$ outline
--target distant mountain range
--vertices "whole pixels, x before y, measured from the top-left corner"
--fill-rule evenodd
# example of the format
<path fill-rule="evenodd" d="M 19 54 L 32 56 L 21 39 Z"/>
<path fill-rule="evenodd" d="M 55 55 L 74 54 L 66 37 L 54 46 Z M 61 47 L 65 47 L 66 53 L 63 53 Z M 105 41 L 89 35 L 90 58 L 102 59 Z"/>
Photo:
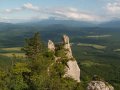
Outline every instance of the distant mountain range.
<path fill-rule="evenodd" d="M 16 25 L 21 26 L 21 25 L 24 26 L 47 26 L 56 25 L 60 25 L 74 27 L 98 27 L 113 28 L 119 28 L 120 26 L 120 20 L 113 20 L 108 22 L 104 22 L 99 24 L 95 22 L 80 21 L 68 20 L 59 20 L 48 19 L 44 20 L 39 20 L 33 21 L 22 23 L 13 24 L 9 23 L 0 22 L 0 28 L 6 27 L 7 25 L 7 27 Z"/>
<path fill-rule="evenodd" d="M 90 22 L 82 21 L 66 20 L 55 20 L 47 19 L 49 20 L 36 21 L 27 23 L 27 24 L 38 25 L 46 26 L 47 24 L 47 26 L 50 25 L 62 25 L 74 27 L 87 27 L 85 26 L 90 27 L 92 27 L 96 25 L 96 24 Z"/>
<path fill-rule="evenodd" d="M 111 20 L 113 21 L 106 22 L 99 24 L 99 27 L 105 27 L 116 28 L 120 28 L 120 20 Z"/>

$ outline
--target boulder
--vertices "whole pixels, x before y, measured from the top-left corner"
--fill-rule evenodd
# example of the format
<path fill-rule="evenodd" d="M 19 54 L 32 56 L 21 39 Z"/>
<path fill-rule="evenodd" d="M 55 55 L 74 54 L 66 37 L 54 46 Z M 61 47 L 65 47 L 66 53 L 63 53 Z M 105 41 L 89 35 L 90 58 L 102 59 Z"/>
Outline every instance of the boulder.
<path fill-rule="evenodd" d="M 88 90 L 114 90 L 113 86 L 112 86 L 106 82 L 102 81 L 92 81 L 88 84 L 87 89 Z"/>

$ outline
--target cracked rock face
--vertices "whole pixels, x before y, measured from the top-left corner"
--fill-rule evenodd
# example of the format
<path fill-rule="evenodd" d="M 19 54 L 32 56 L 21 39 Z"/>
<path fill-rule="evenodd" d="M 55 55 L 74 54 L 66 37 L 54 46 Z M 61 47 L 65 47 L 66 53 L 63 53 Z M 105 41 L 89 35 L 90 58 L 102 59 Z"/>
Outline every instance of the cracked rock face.
<path fill-rule="evenodd" d="M 78 82 L 80 82 L 80 69 L 76 61 L 76 60 L 72 61 L 68 61 L 67 63 L 68 67 L 66 67 L 66 72 L 64 76 L 65 77 L 70 77 L 77 81 Z"/>
<path fill-rule="evenodd" d="M 55 51 L 55 47 L 54 43 L 50 40 L 48 42 L 48 48 L 49 50 L 54 52 Z"/>
<path fill-rule="evenodd" d="M 91 81 L 88 85 L 87 90 L 114 90 L 114 88 L 109 84 L 105 84 L 108 82 L 98 81 Z"/>

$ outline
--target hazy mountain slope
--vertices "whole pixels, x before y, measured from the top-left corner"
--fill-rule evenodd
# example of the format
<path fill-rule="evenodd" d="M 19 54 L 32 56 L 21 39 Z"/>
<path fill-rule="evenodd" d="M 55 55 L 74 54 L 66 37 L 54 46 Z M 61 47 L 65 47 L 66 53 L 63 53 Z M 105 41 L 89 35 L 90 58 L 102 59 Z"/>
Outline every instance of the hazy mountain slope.
<path fill-rule="evenodd" d="M 75 21 L 75 20 L 55 20 L 55 19 L 46 19 L 46 20 L 40 20 L 40 21 L 39 20 L 35 20 L 35 21 L 30 21 L 31 22 L 25 23 L 23 25 L 32 25 L 32 26 L 37 26 L 37 25 L 40 25 L 40 26 L 49 26 L 49 25 L 65 25 L 65 26 L 73 26 L 73 27 L 93 27 L 96 26 L 96 24 L 92 22 L 88 22 L 88 21 Z M 21 24 L 22 24 L 22 23 Z"/>
<path fill-rule="evenodd" d="M 103 27 L 116 28 L 120 28 L 120 20 L 111 20 L 113 21 L 105 22 L 100 24 L 99 27 Z"/>

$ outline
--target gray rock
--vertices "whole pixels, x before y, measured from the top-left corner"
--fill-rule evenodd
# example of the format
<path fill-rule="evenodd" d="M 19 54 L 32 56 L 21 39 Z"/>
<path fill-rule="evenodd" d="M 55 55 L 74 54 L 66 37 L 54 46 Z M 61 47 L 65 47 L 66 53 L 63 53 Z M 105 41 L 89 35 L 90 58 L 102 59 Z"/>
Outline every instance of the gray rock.
<path fill-rule="evenodd" d="M 68 67 L 66 67 L 66 72 L 64 76 L 64 77 L 68 77 L 72 78 L 78 82 L 80 82 L 80 69 L 75 59 L 74 61 L 72 60 L 71 60 L 67 62 Z"/>
<path fill-rule="evenodd" d="M 48 49 L 51 51 L 55 52 L 55 47 L 54 43 L 50 40 L 48 40 Z"/>
<path fill-rule="evenodd" d="M 88 84 L 87 89 L 88 90 L 114 90 L 113 86 L 112 86 L 106 82 L 100 81 L 92 81 Z"/>
<path fill-rule="evenodd" d="M 71 47 L 69 41 L 69 37 L 67 35 L 63 35 L 63 43 L 66 55 L 66 56 L 68 59 L 73 58 Z"/>
<path fill-rule="evenodd" d="M 67 64 L 65 68 L 65 73 L 64 77 L 69 77 L 77 81 L 78 82 L 80 82 L 80 69 L 78 65 L 76 60 L 74 58 L 72 54 L 71 45 L 70 47 L 69 38 L 67 35 L 63 35 L 63 47 L 66 57 L 68 60 L 67 59 Z M 50 51 L 54 51 L 55 53 L 55 47 L 54 43 L 50 40 L 48 42 L 48 48 Z M 55 63 L 61 63 L 61 61 L 62 57 L 53 56 L 55 57 Z"/>

